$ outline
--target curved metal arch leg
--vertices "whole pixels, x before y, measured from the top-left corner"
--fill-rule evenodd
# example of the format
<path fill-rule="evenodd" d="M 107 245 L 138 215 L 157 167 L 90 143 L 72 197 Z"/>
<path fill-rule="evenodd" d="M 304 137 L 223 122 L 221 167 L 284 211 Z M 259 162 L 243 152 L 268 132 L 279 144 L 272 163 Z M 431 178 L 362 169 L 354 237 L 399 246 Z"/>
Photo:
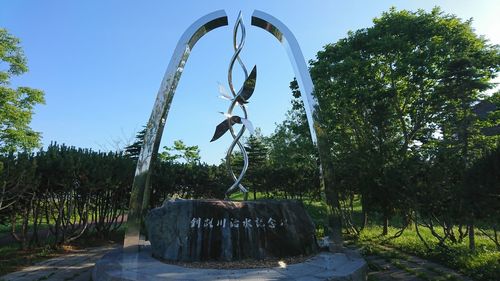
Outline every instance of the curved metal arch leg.
<path fill-rule="evenodd" d="M 142 227 L 144 213 L 147 208 L 151 191 L 150 177 L 152 164 L 157 155 L 164 127 L 170 106 L 179 80 L 192 48 L 200 38 L 210 31 L 219 27 L 228 25 L 228 20 L 224 10 L 218 10 L 199 19 L 190 26 L 183 34 L 179 40 L 168 66 L 163 79 L 145 132 L 144 143 L 139 156 L 132 188 L 128 215 L 127 220 L 127 229 L 125 234 L 124 247 L 128 250 L 137 250 L 141 242 Z"/>
<path fill-rule="evenodd" d="M 262 11 L 255 10 L 252 15 L 251 25 L 265 29 L 279 40 L 285 48 L 295 73 L 296 77 L 304 104 L 312 140 L 318 149 L 320 161 L 320 171 L 323 190 L 323 199 L 333 207 L 330 214 L 330 223 L 332 238 L 336 247 L 341 247 L 342 243 L 340 209 L 338 195 L 333 186 L 333 166 L 329 152 L 329 148 L 327 136 L 321 128 L 319 114 L 319 104 L 313 95 L 314 91 L 314 86 L 306 63 L 298 42 L 292 32 L 280 21 L 274 17 Z"/>

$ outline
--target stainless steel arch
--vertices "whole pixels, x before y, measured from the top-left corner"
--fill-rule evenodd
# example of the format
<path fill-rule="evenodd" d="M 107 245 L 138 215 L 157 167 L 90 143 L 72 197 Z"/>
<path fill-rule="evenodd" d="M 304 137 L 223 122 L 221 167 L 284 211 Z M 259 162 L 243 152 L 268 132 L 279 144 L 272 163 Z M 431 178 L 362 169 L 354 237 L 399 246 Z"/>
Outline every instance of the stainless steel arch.
<path fill-rule="evenodd" d="M 144 213 L 147 208 L 151 191 L 150 177 L 151 165 L 157 155 L 164 127 L 170 106 L 179 80 L 191 51 L 198 40 L 207 33 L 212 30 L 219 27 L 228 25 L 228 20 L 224 10 L 219 10 L 202 17 L 192 24 L 183 34 L 179 40 L 168 66 L 163 79 L 145 132 L 144 143 L 139 156 L 132 188 L 127 223 L 127 228 L 124 243 L 124 248 L 133 249 L 137 249 L 141 242 L 142 222 Z"/>
<path fill-rule="evenodd" d="M 286 50 L 295 73 L 296 77 L 301 93 L 302 99 L 306 109 L 306 113 L 310 129 L 312 140 L 316 145 L 317 142 L 316 130 L 314 128 L 314 121 L 313 114 L 317 108 L 317 102 L 313 95 L 314 90 L 314 86 L 301 50 L 299 45 L 294 35 L 282 22 L 270 15 L 256 9 L 252 15 L 252 25 L 263 28 L 269 32 L 274 36 L 282 43 Z"/>
<path fill-rule="evenodd" d="M 335 247 L 341 247 L 342 243 L 341 229 L 340 208 L 338 197 L 333 185 L 333 168 L 329 151 L 328 138 L 321 126 L 319 111 L 319 105 L 313 94 L 314 92 L 314 86 L 306 63 L 298 42 L 292 32 L 280 21 L 274 17 L 262 11 L 255 10 L 252 15 L 251 25 L 265 29 L 278 39 L 285 48 L 292 64 L 304 104 L 312 140 L 319 152 L 321 178 L 323 189 L 324 200 L 327 201 L 332 208 L 330 214 L 330 230 Z"/>

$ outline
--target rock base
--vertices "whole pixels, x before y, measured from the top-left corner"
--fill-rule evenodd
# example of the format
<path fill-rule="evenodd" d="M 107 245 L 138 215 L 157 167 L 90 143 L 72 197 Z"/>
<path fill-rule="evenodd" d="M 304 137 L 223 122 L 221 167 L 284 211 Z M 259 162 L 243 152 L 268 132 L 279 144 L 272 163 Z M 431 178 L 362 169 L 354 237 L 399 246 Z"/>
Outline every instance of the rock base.
<path fill-rule="evenodd" d="M 151 242 L 153 256 L 160 259 L 176 261 L 229 261 L 245 259 L 259 259 L 271 257 L 280 257 L 315 254 L 318 250 L 315 235 L 315 227 L 301 202 L 293 200 L 226 201 L 222 200 L 178 200 L 168 201 L 161 207 L 151 210 L 146 217 L 146 223 L 149 241 Z"/>

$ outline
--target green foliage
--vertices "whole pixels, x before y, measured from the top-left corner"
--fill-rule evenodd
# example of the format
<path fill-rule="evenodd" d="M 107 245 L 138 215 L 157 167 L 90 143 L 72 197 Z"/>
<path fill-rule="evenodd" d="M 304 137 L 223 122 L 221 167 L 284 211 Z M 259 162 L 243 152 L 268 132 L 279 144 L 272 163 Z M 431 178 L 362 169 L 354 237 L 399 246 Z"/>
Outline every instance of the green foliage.
<path fill-rule="evenodd" d="M 166 161 L 156 163 L 152 177 L 152 188 L 151 207 L 162 205 L 163 201 L 174 196 L 182 198 L 223 198 L 225 190 L 229 185 L 229 179 L 224 167 L 205 164 L 193 163 L 178 163 Z"/>
<path fill-rule="evenodd" d="M 474 252 L 469 252 L 467 243 L 451 244 L 445 248 L 441 247 L 437 241 L 428 229 L 422 229 L 421 234 L 431 246 L 429 250 L 425 248 L 417 234 L 414 230 L 407 230 L 400 237 L 393 239 L 388 239 L 380 235 L 381 228 L 378 226 L 370 226 L 363 230 L 356 243 L 361 246 L 367 251 L 380 255 L 391 254 L 377 245 L 386 245 L 400 250 L 404 252 L 417 255 L 421 257 L 433 260 L 460 271 L 476 280 L 494 280 L 500 273 L 500 265 L 497 263 L 500 258 L 500 252 L 495 251 L 495 245 L 487 238 L 483 236 L 478 236 L 477 241 L 478 251 Z M 389 228 L 389 234 L 395 234 L 398 230 L 394 228 Z M 400 256 L 393 256 L 398 259 L 405 258 Z"/>
<path fill-rule="evenodd" d="M 188 164 L 199 164 L 201 159 L 200 155 L 200 151 L 198 146 L 186 146 L 182 140 L 175 140 L 173 146 L 171 147 L 164 146 L 164 152 L 159 153 L 158 157 L 160 161 L 173 162 L 177 161 L 181 159 Z"/>
<path fill-rule="evenodd" d="M 334 185 L 325 193 L 338 194 L 345 233 L 358 235 L 357 241 L 371 251 L 379 251 L 381 244 L 442 262 L 480 280 L 491 280 L 500 274 L 499 264 L 499 159 L 500 97 L 498 92 L 488 97 L 483 92 L 493 86 L 491 79 L 497 76 L 500 63 L 500 49 L 473 33 L 470 21 L 464 22 L 439 10 L 410 12 L 392 9 L 374 20 L 374 26 L 349 33 L 347 37 L 325 47 L 310 64 L 315 86 L 315 94 L 320 105 L 318 118 L 323 122 L 320 133 L 328 139 L 330 158 L 322 159 L 334 165 L 334 174 L 327 177 Z M 54 144 L 38 153 L 4 153 L 0 158 L 0 221 L 14 225 L 23 246 L 37 244 L 36 227 L 48 226 L 55 244 L 79 237 L 92 220 L 95 232 L 105 235 L 120 226 L 120 219 L 127 208 L 134 167 L 144 139 L 145 129 L 137 134 L 135 143 L 127 147 L 124 153 L 102 153 Z M 254 198 L 302 198 L 317 226 L 318 235 L 328 235 L 329 215 L 334 207 L 332 201 L 318 202 L 324 193 L 320 186 L 317 151 L 312 143 L 306 116 L 296 81 L 291 81 L 292 107 L 285 119 L 268 138 L 257 133 L 245 141 L 251 165 L 243 182 L 254 194 Z M 172 147 L 165 147 L 153 164 L 151 206 L 158 206 L 171 197 L 196 198 L 221 198 L 232 182 L 224 164 L 217 166 L 200 163 L 199 148 L 177 140 Z M 0 57 L 10 68 L 0 73 L 0 149 L 5 152 L 34 147 L 39 136 L 27 127 L 34 105 L 43 101 L 43 93 L 26 88 L 12 89 L 7 87 L 10 76 L 26 72 L 25 59 L 15 38 L 0 29 Z M 241 168 L 242 156 L 235 152 L 230 161 L 235 170 Z M 243 199 L 237 193 L 231 199 Z M 31 238 L 28 230 L 35 230 Z"/>
<path fill-rule="evenodd" d="M 255 201 L 257 192 L 265 191 L 268 184 L 266 175 L 268 174 L 269 170 L 269 162 L 268 158 L 269 150 L 267 143 L 267 139 L 264 138 L 261 133 L 259 128 L 257 128 L 254 134 L 251 135 L 246 141 L 245 145 L 245 149 L 248 153 L 249 165 L 248 169 L 243 181 L 244 186 L 248 187 L 253 193 Z"/>
<path fill-rule="evenodd" d="M 100 235 L 105 236 L 119 227 L 123 221 L 123 215 L 128 205 L 128 193 L 133 180 L 134 161 L 117 153 L 103 153 L 85 149 L 78 149 L 63 145 L 51 144 L 46 150 L 42 150 L 34 154 L 26 153 L 10 154 L 6 156 L 0 157 L 0 161 L 5 164 L 5 168 L 0 175 L 0 180 L 6 183 L 3 199 L 10 204 L 0 212 L 0 223 L 13 225 L 12 232 L 23 248 L 34 247 L 40 243 L 39 231 L 44 228 L 49 230 L 51 243 L 55 246 L 78 238 L 91 228 L 96 230 Z"/>
<path fill-rule="evenodd" d="M 316 227 L 316 234 L 317 238 L 321 238 L 330 234 L 327 232 L 328 226 L 328 207 L 326 202 L 319 201 L 315 200 L 305 199 L 303 202 L 306 209 L 308 213 L 311 217 Z"/>
<path fill-rule="evenodd" d="M 303 102 L 300 98 L 300 93 L 296 79 L 290 83 L 290 87 L 293 97 L 292 102 L 292 107 L 287 113 L 286 118 L 282 123 L 278 125 L 275 131 L 269 138 L 270 150 L 269 157 L 272 165 L 279 167 L 284 167 L 291 165 L 304 167 L 308 166 L 313 167 L 317 167 L 318 159 L 316 149 L 312 142 Z"/>
<path fill-rule="evenodd" d="M 25 57 L 18 41 L 20 40 L 9 34 L 5 29 L 0 28 L 0 65 L 6 65 L 8 69 L 0 69 L 0 153 L 13 152 L 20 149 L 24 150 L 28 150 L 39 146 L 40 137 L 40 133 L 34 131 L 28 126 L 32 118 L 34 106 L 44 102 L 44 95 L 42 91 L 26 87 L 20 87 L 13 89 L 9 87 L 10 79 L 14 76 L 20 75 L 28 71 Z"/>
<path fill-rule="evenodd" d="M 319 171 L 317 150 L 312 142 L 303 103 L 300 97 L 297 81 L 293 80 L 290 85 L 293 97 L 292 102 L 292 107 L 288 112 L 284 121 L 278 125 L 275 131 L 267 140 L 269 148 L 269 176 L 268 185 L 288 194 L 294 197 L 301 197 L 307 194 L 319 199 L 320 193 Z"/>
<path fill-rule="evenodd" d="M 500 146 L 497 146 L 496 150 L 491 151 L 481 158 L 476 161 L 471 168 L 467 170 L 466 179 L 466 186 L 464 192 L 465 196 L 474 200 L 470 200 L 471 208 L 476 218 L 480 219 L 493 225 L 498 225 L 500 216 L 500 193 Z"/>
<path fill-rule="evenodd" d="M 425 218 L 437 218 L 449 226 L 467 218 L 473 221 L 474 215 L 472 201 L 479 201 L 480 197 L 471 197 L 465 186 L 465 173 L 472 163 L 497 145 L 498 136 L 487 136 L 481 133 L 486 124 L 474 113 L 474 106 L 483 98 L 481 92 L 493 86 L 491 81 L 497 74 L 500 62 L 500 52 L 498 46 L 489 45 L 486 40 L 474 34 L 470 22 L 464 22 L 452 15 L 445 15 L 437 8 L 428 13 L 422 10 L 415 12 L 392 9 L 374 20 L 374 26 L 349 33 L 347 37 L 325 47 L 311 63 L 311 74 L 315 84 L 315 94 L 321 107 L 319 114 L 329 137 L 335 169 L 334 186 L 345 201 L 355 194 L 361 194 L 363 209 L 368 212 L 378 212 L 387 218 L 399 214 L 410 216 L 411 210 L 417 208 Z"/>
<path fill-rule="evenodd" d="M 144 128 L 136 134 L 134 143 L 124 148 L 124 155 L 134 160 L 137 160 L 139 156 L 142 146 L 144 142 L 144 138 L 146 133 L 146 128 L 144 125 Z"/>

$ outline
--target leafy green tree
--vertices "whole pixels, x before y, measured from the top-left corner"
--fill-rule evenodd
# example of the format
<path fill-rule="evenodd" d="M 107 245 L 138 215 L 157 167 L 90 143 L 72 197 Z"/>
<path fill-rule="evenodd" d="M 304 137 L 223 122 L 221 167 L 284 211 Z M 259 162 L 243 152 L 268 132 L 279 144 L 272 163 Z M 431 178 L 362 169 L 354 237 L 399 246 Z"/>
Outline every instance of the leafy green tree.
<path fill-rule="evenodd" d="M 269 148 L 269 177 L 267 185 L 279 191 L 284 192 L 285 196 L 300 197 L 307 194 L 319 198 L 319 176 L 317 151 L 312 142 L 306 115 L 299 91 L 297 82 L 293 80 L 290 85 L 293 97 L 291 101 L 292 107 L 288 112 L 284 121 L 278 125 L 274 133 L 268 138 Z"/>
<path fill-rule="evenodd" d="M 9 33 L 4 29 L 0 28 L 0 65 L 7 67 L 0 69 L 0 153 L 11 152 L 21 149 L 27 150 L 40 146 L 40 133 L 34 131 L 28 126 L 32 118 L 34 106 L 44 102 L 44 95 L 42 91 L 26 87 L 19 87 L 15 89 L 9 87 L 10 79 L 14 76 L 20 75 L 28 71 L 26 59 L 20 45 L 20 41 Z"/>
<path fill-rule="evenodd" d="M 266 141 L 262 135 L 260 130 L 257 128 L 254 134 L 253 134 L 247 139 L 245 144 L 245 148 L 248 154 L 249 166 L 246 175 L 244 179 L 244 185 L 249 187 L 252 192 L 254 196 L 254 200 L 256 200 L 256 192 L 264 190 L 266 183 L 265 176 L 268 171 L 268 148 L 266 144 Z"/>
<path fill-rule="evenodd" d="M 335 184 L 345 195 L 356 192 L 361 194 L 364 209 L 383 214 L 385 235 L 389 218 L 398 213 L 409 215 L 409 206 L 415 206 L 416 176 L 421 169 L 420 165 L 434 160 L 444 139 L 454 136 L 457 143 L 444 147 L 453 147 L 461 156 L 452 156 L 466 163 L 464 156 L 476 153 L 470 151 L 472 139 L 479 137 L 477 130 L 471 127 L 473 117 L 471 113 L 473 104 L 479 100 L 479 93 L 489 87 L 498 70 L 499 54 L 498 47 L 489 45 L 485 40 L 474 34 L 470 21 L 464 22 L 452 15 L 445 15 L 437 7 L 428 13 L 422 10 L 415 12 L 392 9 L 374 20 L 374 26 L 349 33 L 348 37 L 326 46 L 312 63 L 311 74 L 315 83 L 315 93 L 321 107 L 319 111 L 330 139 L 331 151 L 335 167 Z M 447 168 L 454 167 L 449 161 Z M 461 180 L 454 177 L 455 184 Z"/>
<path fill-rule="evenodd" d="M 19 87 L 15 89 L 10 87 L 10 79 L 14 76 L 20 75 L 28 71 L 26 59 L 20 46 L 20 41 L 9 33 L 4 29 L 0 28 L 0 154 L 5 153 L 11 153 L 21 150 L 27 151 L 40 145 L 40 133 L 34 131 L 28 126 L 32 118 L 34 106 L 44 102 L 43 92 L 39 90 L 26 87 Z M 19 186 L 13 185 L 9 182 L 8 177 L 4 179 L 0 175 L 0 211 L 13 205 L 24 193 Z M 6 171 L 2 171 L 5 163 L 0 162 L 0 174 L 9 173 L 10 163 Z M 21 174 L 25 170 L 19 170 Z M 9 158 L 13 158 L 12 154 Z"/>
<path fill-rule="evenodd" d="M 10 223 L 11 227 L 11 232 L 13 236 L 21 245 L 23 249 L 27 248 L 30 238 L 28 232 L 28 226 L 31 212 L 33 208 L 33 204 L 36 199 L 38 179 L 36 175 L 36 161 L 33 155 L 29 153 L 19 153 L 15 154 L 11 153 L 0 161 L 5 162 L 5 170 L 0 175 L 0 182 L 4 181 L 3 192 L 0 199 L 0 211 L 0 223 Z M 20 225 L 19 231 L 17 231 L 17 225 Z"/>
<path fill-rule="evenodd" d="M 186 146 L 182 140 L 175 140 L 173 146 L 171 147 L 164 146 L 164 151 L 158 154 L 158 158 L 162 161 L 177 161 L 180 159 L 184 160 L 188 164 L 198 164 L 201 158 L 199 153 L 201 153 L 198 146 Z"/>
<path fill-rule="evenodd" d="M 497 145 L 496 149 L 489 152 L 475 162 L 466 172 L 466 184 L 465 196 L 475 199 L 470 202 L 470 208 L 473 212 L 476 218 L 486 223 L 493 230 L 493 234 L 480 229 L 481 232 L 495 243 L 498 250 L 500 250 L 500 236 L 498 232 L 500 227 L 500 209 L 497 207 L 500 206 L 500 172 L 500 146 Z"/>
<path fill-rule="evenodd" d="M 275 131 L 269 140 L 270 150 L 270 161 L 275 166 L 297 165 L 308 166 L 317 166 L 318 161 L 316 149 L 312 142 L 307 119 L 302 100 L 300 98 L 300 94 L 296 80 L 293 80 L 290 85 L 293 97 L 291 102 L 292 108 L 288 111 L 285 119 L 282 123 L 278 125 Z"/>
<path fill-rule="evenodd" d="M 39 183 L 36 187 L 38 211 L 33 211 L 33 219 L 39 218 L 47 224 L 53 240 L 54 246 L 77 239 L 92 226 L 99 236 L 105 236 L 114 230 L 118 229 L 123 221 L 123 215 L 128 205 L 129 190 L 133 179 L 134 161 L 120 153 L 111 152 L 107 153 L 97 152 L 87 149 L 81 149 L 53 143 L 46 150 L 42 150 L 36 154 L 37 172 Z"/>
<path fill-rule="evenodd" d="M 191 198 L 223 198 L 225 191 L 229 185 L 229 180 L 224 166 L 219 166 L 203 164 L 195 164 L 181 163 L 169 161 L 162 161 L 157 163 L 152 175 L 152 194 L 150 203 L 152 208 L 161 205 L 167 199 L 172 197 Z"/>

